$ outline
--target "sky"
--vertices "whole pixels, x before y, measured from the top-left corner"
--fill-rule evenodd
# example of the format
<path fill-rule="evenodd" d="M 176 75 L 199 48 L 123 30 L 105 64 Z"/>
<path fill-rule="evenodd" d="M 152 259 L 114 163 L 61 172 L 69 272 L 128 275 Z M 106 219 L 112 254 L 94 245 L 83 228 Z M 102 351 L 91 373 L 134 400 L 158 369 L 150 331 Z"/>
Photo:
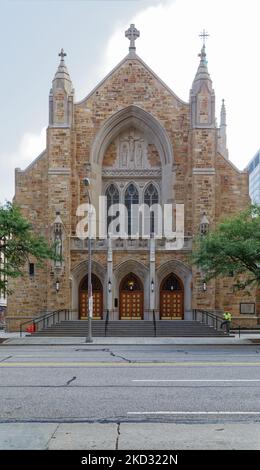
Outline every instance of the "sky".
<path fill-rule="evenodd" d="M 208 66 L 216 96 L 216 116 L 219 124 L 221 101 L 225 99 L 227 114 L 227 137 L 230 159 L 241 171 L 260 147 L 260 95 L 259 24 L 260 0 L 150 0 L 0 0 L 0 41 L 1 63 L 0 86 L 1 91 L 0 124 L 0 202 L 12 199 L 14 191 L 14 168 L 24 169 L 45 147 L 48 118 L 48 98 L 52 80 L 59 62 L 58 53 L 63 46 L 67 54 L 66 62 L 75 90 L 76 101 L 81 101 L 128 52 L 129 42 L 124 36 L 125 31 L 133 22 L 140 31 L 140 38 L 136 41 L 137 53 L 182 100 L 188 102 L 190 89 L 199 63 L 198 55 L 202 44 L 198 34 L 204 29 L 210 34 L 206 44 Z"/>

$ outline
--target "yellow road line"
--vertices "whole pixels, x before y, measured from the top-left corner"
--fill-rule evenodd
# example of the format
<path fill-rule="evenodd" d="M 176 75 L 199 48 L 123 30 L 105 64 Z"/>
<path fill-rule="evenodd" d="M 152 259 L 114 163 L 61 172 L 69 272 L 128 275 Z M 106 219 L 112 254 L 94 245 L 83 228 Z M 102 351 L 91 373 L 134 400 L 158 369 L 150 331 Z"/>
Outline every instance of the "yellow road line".
<path fill-rule="evenodd" d="M 245 366 L 247 367 L 251 366 L 256 367 L 260 366 L 260 362 L 140 362 L 136 363 L 120 362 L 89 362 L 83 361 L 85 362 L 1 362 L 0 367 L 73 367 L 139 367 L 188 367 L 186 366 L 199 367 L 203 366 L 206 367 L 212 366 L 214 367 L 218 366 L 225 367 Z"/>

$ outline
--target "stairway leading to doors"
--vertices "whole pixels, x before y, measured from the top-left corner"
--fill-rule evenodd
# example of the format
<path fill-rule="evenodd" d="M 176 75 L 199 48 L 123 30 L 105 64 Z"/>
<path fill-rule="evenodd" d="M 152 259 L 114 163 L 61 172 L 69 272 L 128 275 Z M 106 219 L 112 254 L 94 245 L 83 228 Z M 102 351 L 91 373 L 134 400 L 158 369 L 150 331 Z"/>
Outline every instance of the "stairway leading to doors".
<path fill-rule="evenodd" d="M 156 336 L 161 337 L 206 337 L 223 336 L 223 332 L 217 331 L 211 327 L 198 321 L 188 321 L 182 320 L 170 321 L 165 320 L 156 322 Z M 108 323 L 106 336 L 111 337 L 154 337 L 154 325 L 152 321 L 124 321 L 111 321 Z M 83 337 L 88 335 L 88 321 L 74 320 L 76 321 L 63 321 L 33 334 L 36 336 L 69 337 Z M 92 333 L 94 337 L 105 337 L 105 321 L 94 320 L 92 323 Z"/>

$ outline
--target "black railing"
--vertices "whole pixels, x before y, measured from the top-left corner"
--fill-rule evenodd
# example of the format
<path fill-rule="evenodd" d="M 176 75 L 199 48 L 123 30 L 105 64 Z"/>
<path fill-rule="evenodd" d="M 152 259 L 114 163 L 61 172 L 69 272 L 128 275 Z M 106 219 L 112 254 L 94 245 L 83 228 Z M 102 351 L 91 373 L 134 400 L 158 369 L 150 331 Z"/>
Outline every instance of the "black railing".
<path fill-rule="evenodd" d="M 109 320 L 109 310 L 107 309 L 105 324 L 105 337 L 107 336 L 107 332 Z"/>
<path fill-rule="evenodd" d="M 44 329 L 49 327 L 50 326 L 60 322 L 60 321 L 69 320 L 71 319 L 71 310 L 67 309 L 61 309 L 54 311 L 50 312 L 46 312 L 42 315 L 37 317 L 33 317 L 33 318 L 27 321 L 20 324 L 20 337 L 22 337 L 22 333 L 24 330 L 25 325 L 32 325 L 32 328 L 31 328 L 26 331 L 29 331 L 33 333 Z"/>
<path fill-rule="evenodd" d="M 216 331 L 220 331 L 221 329 L 221 325 L 223 321 L 220 317 L 212 312 L 200 309 L 193 309 L 193 320 L 195 321 L 199 321 L 211 327 L 213 327 Z"/>
<path fill-rule="evenodd" d="M 241 328 L 241 326 L 240 322 L 237 321 L 232 319 L 231 322 L 230 326 L 230 330 L 234 330 L 231 332 L 235 333 L 237 330 L 238 334 L 238 335 L 240 339 L 241 333 L 245 333 L 247 332 L 247 328 Z"/>
<path fill-rule="evenodd" d="M 157 332 L 156 321 L 155 310 L 153 310 L 153 320 L 154 330 L 154 334 L 155 338 L 157 336 Z"/>

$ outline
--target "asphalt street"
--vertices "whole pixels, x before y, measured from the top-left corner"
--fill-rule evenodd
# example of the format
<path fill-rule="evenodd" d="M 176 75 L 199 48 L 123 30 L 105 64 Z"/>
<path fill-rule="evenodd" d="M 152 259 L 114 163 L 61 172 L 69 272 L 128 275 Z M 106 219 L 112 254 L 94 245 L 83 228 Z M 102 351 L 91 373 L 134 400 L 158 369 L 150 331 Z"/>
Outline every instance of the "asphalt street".
<path fill-rule="evenodd" d="M 1 447 L 1 440 L 6 434 L 5 427 L 13 425 L 20 426 L 28 424 L 36 426 L 45 424 L 49 426 L 91 423 L 93 425 L 112 426 L 117 444 L 118 426 L 139 426 L 132 434 L 132 438 L 137 435 L 142 426 L 150 426 L 149 431 L 151 437 L 158 426 L 179 426 L 177 433 L 182 431 L 188 424 L 190 432 L 197 425 L 201 432 L 217 431 L 215 425 L 224 431 L 232 425 L 242 440 L 241 425 L 249 426 L 252 434 L 257 437 L 256 448 L 260 448 L 260 346 L 175 346 L 171 345 L 149 346 L 132 345 L 99 347 L 92 345 L 80 346 L 0 346 L 0 448 L 6 448 L 6 438 L 5 446 Z M 144 448 L 139 439 L 139 448 Z M 53 435 L 53 427 L 48 431 Z"/>

